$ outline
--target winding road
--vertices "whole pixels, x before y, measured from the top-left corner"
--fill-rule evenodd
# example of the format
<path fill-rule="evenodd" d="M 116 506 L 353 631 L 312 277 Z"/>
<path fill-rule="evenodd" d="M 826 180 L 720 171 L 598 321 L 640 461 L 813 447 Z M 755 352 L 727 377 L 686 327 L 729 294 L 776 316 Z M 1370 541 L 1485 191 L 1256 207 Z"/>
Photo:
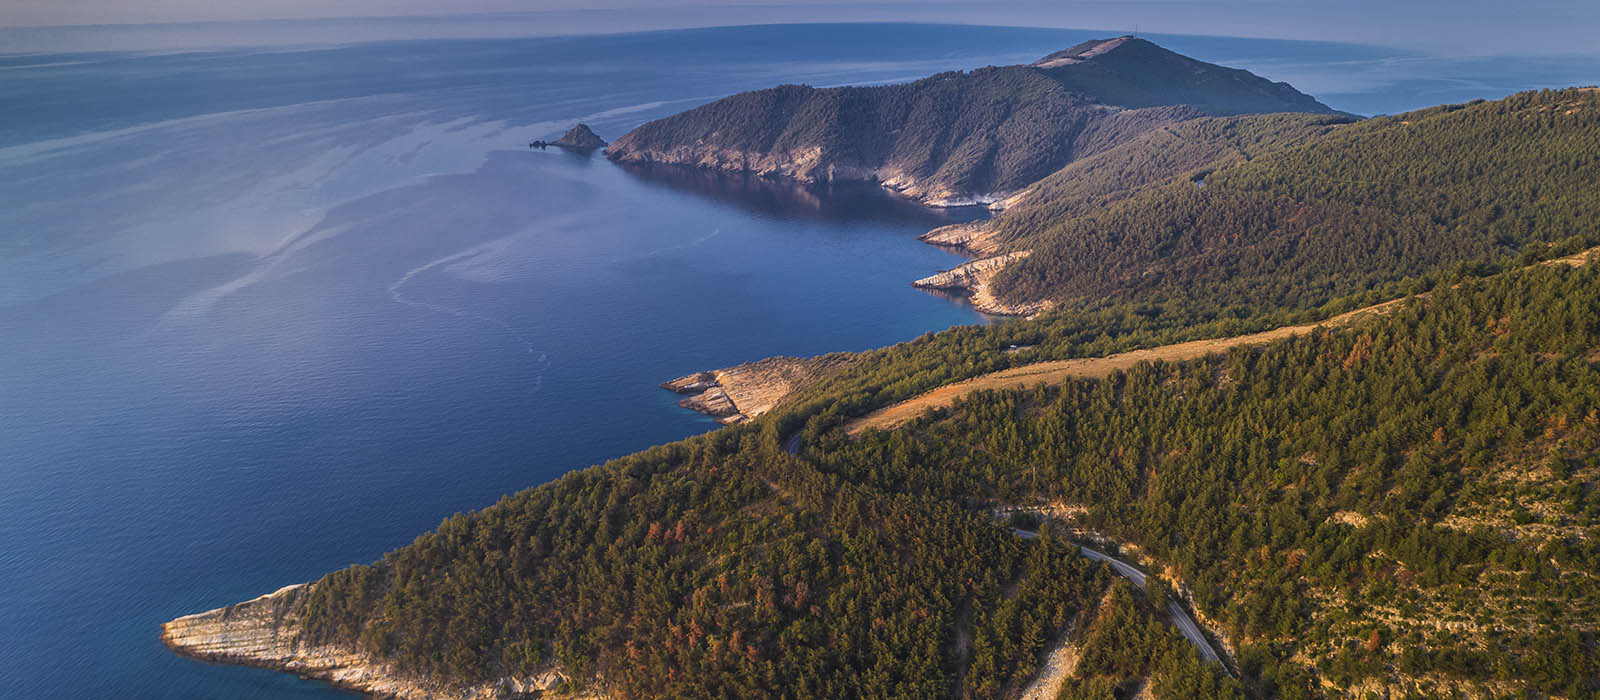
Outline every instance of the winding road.
<path fill-rule="evenodd" d="M 1167 611 L 1174 625 L 1199 651 L 1206 660 L 1222 667 L 1225 672 L 1231 673 L 1198 625 L 1176 601 L 1168 600 Z M 1104 553 L 1080 545 L 1077 549 L 1085 557 L 1108 564 L 1114 572 L 1143 589 L 1147 580 L 1146 574 L 1129 564 Z M 783 442 L 785 452 L 791 455 L 798 455 L 803 433 L 797 432 Z M 1038 537 L 1038 533 L 1011 527 L 1012 532 L 1025 539 L 1034 539 Z"/>
<path fill-rule="evenodd" d="M 1206 660 L 1227 669 L 1220 656 L 1201 630 L 1198 625 L 1176 601 L 1168 600 L 1167 611 L 1174 625 L 1199 651 Z M 1146 583 L 1148 576 L 1133 566 L 1106 554 L 1080 545 L 1077 550 L 1087 558 L 1107 563 L 1118 574 L 1142 589 Z M 1026 539 L 1035 539 L 1038 535 L 1034 532 L 1012 528 L 1013 533 Z"/>
<path fill-rule="evenodd" d="M 1098 357 L 1048 361 L 1010 368 L 936 388 L 916 397 L 888 406 L 846 423 L 844 428 L 849 435 L 857 436 L 869 429 L 892 429 L 933 409 L 947 407 L 975 391 L 1015 389 L 1074 378 L 1099 378 L 1146 361 L 1183 361 L 1225 351 L 1234 347 L 1264 344 L 1321 328 L 1347 325 L 1360 318 L 1387 313 L 1399 304 L 1430 296 L 1423 294 L 1396 299 L 1343 313 L 1319 322 L 1285 327 L 1233 337 L 1198 340 Z M 1175 600 L 1167 600 L 1167 612 L 1173 625 L 1194 645 L 1205 659 L 1232 673 L 1194 619 Z M 1078 551 L 1085 557 L 1108 564 L 1115 572 L 1142 589 L 1148 577 L 1132 565 L 1090 548 L 1079 546 Z M 1567 256 L 1534 264 L 1583 266 L 1600 254 L 1600 246 Z M 799 455 L 803 433 L 797 432 L 783 442 L 783 448 L 789 455 Z M 1012 532 L 1025 539 L 1037 538 L 1037 532 L 1011 528 Z"/>

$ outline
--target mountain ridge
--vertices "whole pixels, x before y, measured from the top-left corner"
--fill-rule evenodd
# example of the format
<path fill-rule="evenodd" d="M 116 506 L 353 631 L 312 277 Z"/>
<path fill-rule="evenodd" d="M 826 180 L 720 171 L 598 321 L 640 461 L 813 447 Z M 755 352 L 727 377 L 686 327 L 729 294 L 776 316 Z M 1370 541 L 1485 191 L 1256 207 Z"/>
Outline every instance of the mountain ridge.
<path fill-rule="evenodd" d="M 826 88 L 789 85 L 733 95 L 638 127 L 616 140 L 606 151 L 611 160 L 626 163 L 665 163 L 785 177 L 803 181 L 868 180 L 934 205 L 986 204 L 998 201 L 1073 161 L 1100 152 L 1158 127 L 1210 115 L 1286 111 L 1337 114 L 1334 110 L 1284 84 L 1181 56 L 1139 38 L 1109 39 L 1059 65 L 1014 65 L 941 73 L 909 83 L 882 86 Z"/>

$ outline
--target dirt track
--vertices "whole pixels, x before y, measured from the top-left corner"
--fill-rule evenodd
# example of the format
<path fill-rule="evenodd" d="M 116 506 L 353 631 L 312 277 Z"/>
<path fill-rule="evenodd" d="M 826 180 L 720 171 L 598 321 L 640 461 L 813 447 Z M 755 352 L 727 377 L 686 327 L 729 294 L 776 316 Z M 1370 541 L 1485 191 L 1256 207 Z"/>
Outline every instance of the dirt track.
<path fill-rule="evenodd" d="M 1121 353 L 1103 357 L 1047 361 L 999 371 L 937 388 L 902 402 L 889 406 L 847 423 L 845 429 L 852 437 L 870 429 L 892 429 L 933 409 L 949 407 L 962 398 L 976 391 L 1018 389 L 1045 383 L 1057 383 L 1074 378 L 1100 378 L 1146 361 L 1183 361 L 1223 352 L 1235 347 L 1264 344 L 1324 327 L 1342 326 L 1362 317 L 1385 313 L 1394 306 L 1424 295 L 1385 302 L 1344 313 L 1317 323 L 1285 327 L 1233 337 L 1193 341 Z M 1569 256 L 1540 263 L 1545 265 L 1564 264 L 1574 266 L 1583 265 L 1600 247 Z"/>
<path fill-rule="evenodd" d="M 917 417 L 930 410 L 947 407 L 973 392 L 985 390 L 1019 389 L 1043 383 L 1057 383 L 1070 378 L 1101 378 L 1113 372 L 1131 368 L 1141 362 L 1158 360 L 1170 362 L 1188 360 L 1226 351 L 1233 347 L 1262 344 L 1308 332 L 1320 327 L 1344 325 L 1361 316 L 1380 313 L 1405 300 L 1392 301 L 1351 311 L 1318 323 L 1284 327 L 1241 336 L 1193 341 L 1146 349 L 1135 350 L 1102 357 L 1047 361 L 999 371 L 941 387 L 849 422 L 845 429 L 854 436 L 868 429 L 889 429 Z"/>

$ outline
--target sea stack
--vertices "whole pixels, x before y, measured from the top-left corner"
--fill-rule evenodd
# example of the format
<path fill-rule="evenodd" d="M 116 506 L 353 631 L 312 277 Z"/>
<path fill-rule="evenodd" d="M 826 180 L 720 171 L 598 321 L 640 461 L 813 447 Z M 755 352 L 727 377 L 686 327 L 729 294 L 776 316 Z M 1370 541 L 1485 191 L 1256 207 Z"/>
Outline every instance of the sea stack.
<path fill-rule="evenodd" d="M 606 147 L 608 143 L 593 132 L 587 124 L 579 123 L 552 144 L 565 148 L 579 150 L 592 150 Z"/>

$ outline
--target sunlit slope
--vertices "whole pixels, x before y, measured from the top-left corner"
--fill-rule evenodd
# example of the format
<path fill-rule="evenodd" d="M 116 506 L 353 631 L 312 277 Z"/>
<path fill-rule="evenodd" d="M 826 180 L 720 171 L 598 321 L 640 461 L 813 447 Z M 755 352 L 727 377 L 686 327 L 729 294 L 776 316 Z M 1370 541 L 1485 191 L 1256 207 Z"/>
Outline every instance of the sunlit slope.
<path fill-rule="evenodd" d="M 1084 197 L 1064 182 L 1041 186 L 1015 221 L 1000 223 L 1011 247 L 1034 249 L 1034 255 L 1009 267 L 994 280 L 996 294 L 1011 300 L 1050 299 L 1069 305 L 1088 299 L 1150 300 L 1180 298 L 1257 310 L 1278 306 L 1306 307 L 1402 278 L 1434 272 L 1463 263 L 1510 259 L 1541 243 L 1597 235 L 1600 223 L 1600 94 L 1588 89 L 1523 93 L 1503 100 L 1443 107 L 1340 126 L 1298 145 L 1272 149 L 1204 174 L 1203 187 L 1189 177 L 1157 184 L 1105 207 L 1080 207 Z"/>

